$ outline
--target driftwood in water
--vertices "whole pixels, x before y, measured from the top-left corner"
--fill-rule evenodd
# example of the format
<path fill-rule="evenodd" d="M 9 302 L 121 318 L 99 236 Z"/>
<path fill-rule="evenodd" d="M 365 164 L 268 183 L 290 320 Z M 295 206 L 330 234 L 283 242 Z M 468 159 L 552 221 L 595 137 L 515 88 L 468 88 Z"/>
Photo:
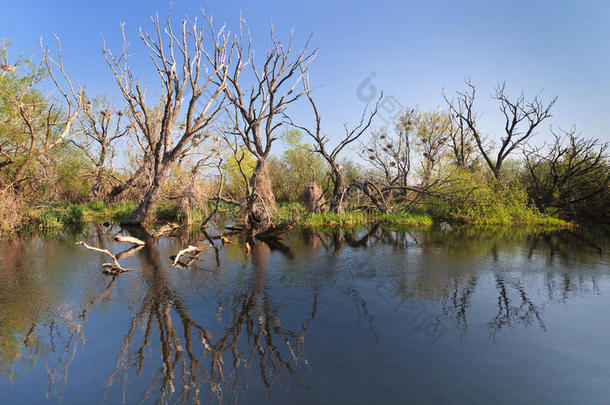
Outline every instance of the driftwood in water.
<path fill-rule="evenodd" d="M 132 270 L 128 269 L 122 267 L 119 263 L 117 257 L 108 250 L 90 246 L 83 242 L 80 241 L 75 243 L 76 245 L 80 245 L 90 250 L 96 251 L 108 255 L 113 261 L 113 263 L 103 263 L 101 267 L 104 267 L 104 272 L 110 274 L 116 274 Z"/>
<path fill-rule="evenodd" d="M 116 254 L 116 259 L 120 259 L 131 256 L 132 255 L 144 247 L 143 245 L 137 245 L 129 248 L 121 252 Z"/>
<path fill-rule="evenodd" d="M 181 226 L 177 224 L 172 222 L 165 224 L 158 229 L 151 232 L 151 236 L 155 238 L 157 238 L 168 235 L 175 231 L 176 230 Z"/>
<path fill-rule="evenodd" d="M 293 228 L 295 221 L 294 217 L 289 221 L 284 222 L 278 225 L 273 224 L 264 230 L 254 235 L 254 237 L 259 239 L 276 238 L 283 233 L 287 232 Z"/>
<path fill-rule="evenodd" d="M 125 242 L 130 243 L 134 245 L 140 246 L 144 246 L 145 242 L 135 237 L 130 236 L 116 235 L 115 235 L 113 239 L 116 242 Z"/>
<path fill-rule="evenodd" d="M 181 265 L 184 267 L 188 267 L 206 247 L 198 247 L 190 245 L 187 248 L 180 250 L 174 258 L 174 260 L 171 266 L 176 266 Z M 188 263 L 184 264 L 179 261 L 180 257 L 187 254 L 193 252 L 197 253 L 191 258 L 191 259 Z"/>

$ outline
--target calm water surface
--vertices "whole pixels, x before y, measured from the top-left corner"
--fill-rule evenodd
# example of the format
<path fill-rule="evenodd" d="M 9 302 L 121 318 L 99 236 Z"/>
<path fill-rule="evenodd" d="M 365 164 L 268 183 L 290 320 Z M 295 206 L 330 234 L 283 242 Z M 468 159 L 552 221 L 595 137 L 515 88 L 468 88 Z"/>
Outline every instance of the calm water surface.
<path fill-rule="evenodd" d="M 130 247 L 110 240 L 119 229 L 97 226 L 78 234 L 47 238 L 38 236 L 0 243 L 0 404 L 106 403 L 351 403 L 458 403 L 607 404 L 610 400 L 610 275 L 608 243 L 593 237 L 583 238 L 569 232 L 533 233 L 514 228 L 493 231 L 387 230 L 377 227 L 339 231 L 292 230 L 280 243 L 255 242 L 248 253 L 236 235 L 232 244 L 207 249 L 188 268 L 172 267 L 169 257 L 190 244 L 201 245 L 205 239 L 200 235 L 147 240 L 148 246 L 128 253 L 120 262 L 134 271 L 115 278 L 101 273 L 104 256 L 73 244 L 77 239 L 118 252 Z"/>

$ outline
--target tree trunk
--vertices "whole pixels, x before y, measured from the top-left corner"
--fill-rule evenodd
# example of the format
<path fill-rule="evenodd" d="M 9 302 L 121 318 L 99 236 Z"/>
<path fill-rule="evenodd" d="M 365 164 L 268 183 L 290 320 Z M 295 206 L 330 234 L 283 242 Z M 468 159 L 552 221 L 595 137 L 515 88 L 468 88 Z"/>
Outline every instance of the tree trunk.
<path fill-rule="evenodd" d="M 99 158 L 96 164 L 95 169 L 94 183 L 91 190 L 92 194 L 96 200 L 102 198 L 102 193 L 104 181 L 104 166 L 106 158 L 107 152 L 107 146 L 104 144 L 102 144 Z"/>
<path fill-rule="evenodd" d="M 130 178 L 119 184 L 114 186 L 109 193 L 105 196 L 105 202 L 110 203 L 115 202 L 120 194 L 121 194 L 128 189 L 134 186 L 134 184 L 143 173 L 146 169 L 146 165 L 142 164 L 137 170 Z"/>
<path fill-rule="evenodd" d="M 251 192 L 247 199 L 247 221 L 250 229 L 255 231 L 270 225 L 273 213 L 275 212 L 275 205 L 276 203 L 267 166 L 266 157 L 258 161 L 253 173 L 250 183 Z"/>
<path fill-rule="evenodd" d="M 303 194 L 303 199 L 304 205 L 306 210 L 316 213 L 320 213 L 325 202 L 322 189 L 315 181 L 311 181 L 306 184 L 305 190 Z"/>
<path fill-rule="evenodd" d="M 334 186 L 333 195 L 330 204 L 330 211 L 336 213 L 344 213 L 344 205 L 343 201 L 347 186 L 344 173 L 342 167 L 338 166 L 333 167 Z"/>
<path fill-rule="evenodd" d="M 155 202 L 156 202 L 161 186 L 161 180 L 165 173 L 165 169 L 159 175 L 155 177 L 150 187 L 149 187 L 140 204 L 131 214 L 121 221 L 121 225 L 140 225 L 147 219 Z"/>

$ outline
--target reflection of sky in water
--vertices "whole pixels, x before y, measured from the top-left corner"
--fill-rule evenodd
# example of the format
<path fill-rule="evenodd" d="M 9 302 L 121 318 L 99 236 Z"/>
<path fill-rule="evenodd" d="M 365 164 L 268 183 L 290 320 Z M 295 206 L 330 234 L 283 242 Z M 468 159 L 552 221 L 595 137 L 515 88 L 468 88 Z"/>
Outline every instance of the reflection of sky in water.
<path fill-rule="evenodd" d="M 89 397 L 91 402 L 119 403 L 201 401 L 248 402 L 324 402 L 329 403 L 420 402 L 511 403 L 517 402 L 548 403 L 603 402 L 610 393 L 607 337 L 610 315 L 607 243 L 591 237 L 585 240 L 568 233 L 532 234 L 514 229 L 493 231 L 390 231 L 375 227 L 356 231 L 294 231 L 284 237 L 282 245 L 253 242 L 249 254 L 241 241 L 205 250 L 189 268 L 170 267 L 170 256 L 188 244 L 202 244 L 203 237 L 161 239 L 123 259 L 124 266 L 136 270 L 113 279 L 100 273 L 100 265 L 107 259 L 74 245 L 75 237 L 46 241 L 36 238 L 0 244 L 0 390 L 6 394 L 4 403 L 74 403 Z M 94 227 L 84 240 L 119 252 L 129 246 L 110 242 L 111 230 Z"/>

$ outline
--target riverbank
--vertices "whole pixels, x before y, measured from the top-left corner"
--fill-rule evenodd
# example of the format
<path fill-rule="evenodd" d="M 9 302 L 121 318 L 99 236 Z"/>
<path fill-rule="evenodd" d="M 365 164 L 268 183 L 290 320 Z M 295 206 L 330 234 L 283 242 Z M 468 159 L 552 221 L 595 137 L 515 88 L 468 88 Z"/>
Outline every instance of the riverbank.
<path fill-rule="evenodd" d="M 477 216 L 447 217 L 440 216 L 432 207 L 427 209 L 395 206 L 391 212 L 368 211 L 349 209 L 344 213 L 314 213 L 307 211 L 300 203 L 279 203 L 273 220 L 277 223 L 293 220 L 297 225 L 312 227 L 337 226 L 353 226 L 374 223 L 389 225 L 415 227 L 429 227 L 436 223 L 465 226 L 519 226 L 558 229 L 572 228 L 576 225 L 548 214 L 540 213 L 534 210 L 512 209 L 508 208 L 504 210 Z M 60 230 L 90 223 L 119 222 L 138 205 L 130 200 L 109 205 L 99 202 L 32 207 L 25 210 L 22 223 L 15 231 L 20 232 L 31 232 L 43 230 Z M 152 229 L 163 223 L 172 222 L 185 226 L 199 226 L 214 208 L 214 203 L 203 209 L 191 208 L 187 210 L 180 210 L 177 204 L 171 201 L 163 201 L 156 204 L 153 217 L 146 226 Z M 239 223 L 240 214 L 239 207 L 221 203 L 217 215 Z"/>

